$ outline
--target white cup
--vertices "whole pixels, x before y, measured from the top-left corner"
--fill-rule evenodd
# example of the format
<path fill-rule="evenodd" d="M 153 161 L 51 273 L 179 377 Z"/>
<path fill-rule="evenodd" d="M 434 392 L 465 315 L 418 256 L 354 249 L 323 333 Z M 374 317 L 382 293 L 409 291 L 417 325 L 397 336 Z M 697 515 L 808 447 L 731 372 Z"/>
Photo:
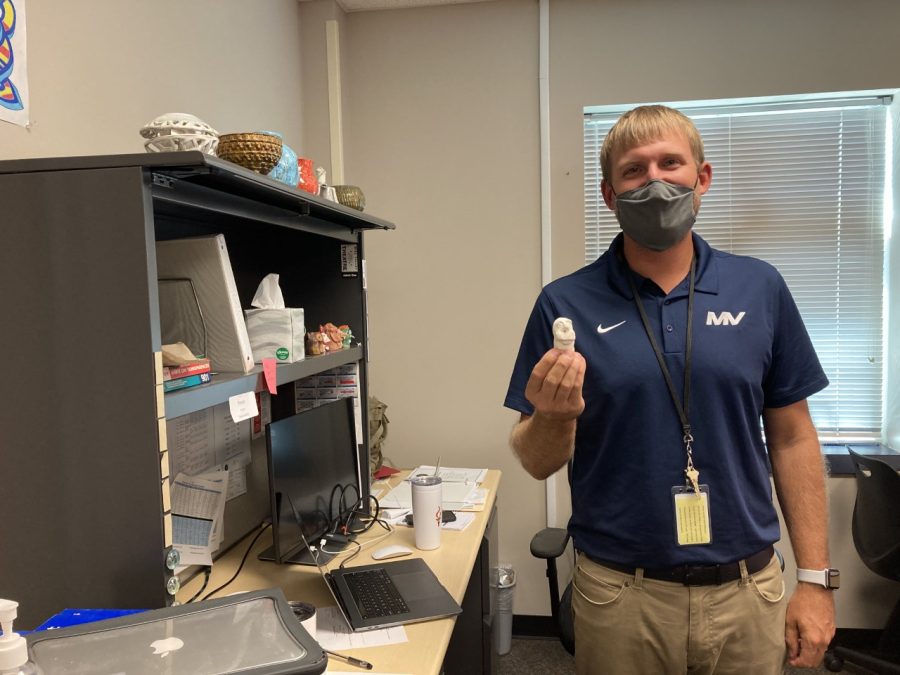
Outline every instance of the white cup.
<path fill-rule="evenodd" d="M 290 601 L 289 604 L 295 616 L 310 635 L 315 640 L 317 636 L 317 627 L 316 610 L 315 606 L 309 603 L 300 601 Z"/>
<path fill-rule="evenodd" d="M 430 550 L 437 549 L 440 545 L 442 513 L 442 479 L 437 476 L 417 476 L 410 479 L 411 486 L 414 532 L 415 546 L 423 550 Z"/>

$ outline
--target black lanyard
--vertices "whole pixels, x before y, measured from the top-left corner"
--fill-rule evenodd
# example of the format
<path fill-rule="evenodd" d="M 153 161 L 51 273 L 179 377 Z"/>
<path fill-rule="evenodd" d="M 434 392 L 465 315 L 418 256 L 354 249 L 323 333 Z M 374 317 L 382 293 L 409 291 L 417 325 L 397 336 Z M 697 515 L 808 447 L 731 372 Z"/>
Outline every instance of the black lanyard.
<path fill-rule="evenodd" d="M 692 256 L 690 275 L 688 302 L 688 312 L 686 333 L 683 402 L 679 400 L 671 378 L 670 373 L 653 333 L 647 316 L 632 276 L 631 270 L 623 254 L 622 258 L 626 274 L 633 295 L 633 299 L 641 318 L 645 330 L 655 354 L 671 397 L 682 424 L 683 438 L 688 455 L 689 467 L 693 468 L 690 443 L 693 441 L 689 419 L 690 401 L 690 382 L 692 343 L 692 324 L 696 269 L 696 256 Z"/>

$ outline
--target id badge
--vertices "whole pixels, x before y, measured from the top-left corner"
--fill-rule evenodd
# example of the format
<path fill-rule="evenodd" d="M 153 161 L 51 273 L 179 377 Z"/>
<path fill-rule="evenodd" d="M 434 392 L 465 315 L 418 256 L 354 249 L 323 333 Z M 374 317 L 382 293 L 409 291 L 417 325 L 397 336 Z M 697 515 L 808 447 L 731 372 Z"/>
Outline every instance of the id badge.
<path fill-rule="evenodd" d="M 674 506 L 676 533 L 676 542 L 680 546 L 702 545 L 711 543 L 711 533 L 708 485 L 699 485 L 700 493 L 696 493 L 691 486 L 673 486 L 672 491 Z"/>

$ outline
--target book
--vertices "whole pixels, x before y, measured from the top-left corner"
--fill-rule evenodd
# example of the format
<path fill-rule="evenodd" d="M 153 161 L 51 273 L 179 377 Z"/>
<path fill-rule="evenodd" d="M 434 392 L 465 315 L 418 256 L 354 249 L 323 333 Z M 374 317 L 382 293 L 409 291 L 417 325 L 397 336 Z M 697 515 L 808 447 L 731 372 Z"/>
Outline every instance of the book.
<path fill-rule="evenodd" d="M 168 240 L 156 242 L 157 274 L 159 285 L 160 324 L 163 344 L 184 342 L 194 354 L 202 354 L 210 360 L 211 368 L 220 372 L 249 372 L 254 366 L 254 360 L 224 236 L 217 235 Z"/>
<path fill-rule="evenodd" d="M 166 381 L 163 382 L 163 389 L 165 393 L 208 383 L 211 379 L 211 373 L 200 373 Z"/>
<path fill-rule="evenodd" d="M 203 358 L 195 361 L 177 365 L 167 366 L 163 366 L 163 381 L 175 380 L 190 375 L 205 373 L 209 373 L 211 370 L 209 359 Z"/>

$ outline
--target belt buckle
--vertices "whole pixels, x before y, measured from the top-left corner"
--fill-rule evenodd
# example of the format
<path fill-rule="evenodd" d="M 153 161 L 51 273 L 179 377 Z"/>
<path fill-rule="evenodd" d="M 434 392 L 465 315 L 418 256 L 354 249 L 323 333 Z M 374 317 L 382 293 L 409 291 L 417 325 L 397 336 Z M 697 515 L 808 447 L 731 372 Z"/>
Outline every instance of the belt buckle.
<path fill-rule="evenodd" d="M 708 566 L 700 566 L 684 565 L 683 570 L 682 584 L 686 586 L 694 586 L 717 585 L 721 584 L 720 565 Z"/>

